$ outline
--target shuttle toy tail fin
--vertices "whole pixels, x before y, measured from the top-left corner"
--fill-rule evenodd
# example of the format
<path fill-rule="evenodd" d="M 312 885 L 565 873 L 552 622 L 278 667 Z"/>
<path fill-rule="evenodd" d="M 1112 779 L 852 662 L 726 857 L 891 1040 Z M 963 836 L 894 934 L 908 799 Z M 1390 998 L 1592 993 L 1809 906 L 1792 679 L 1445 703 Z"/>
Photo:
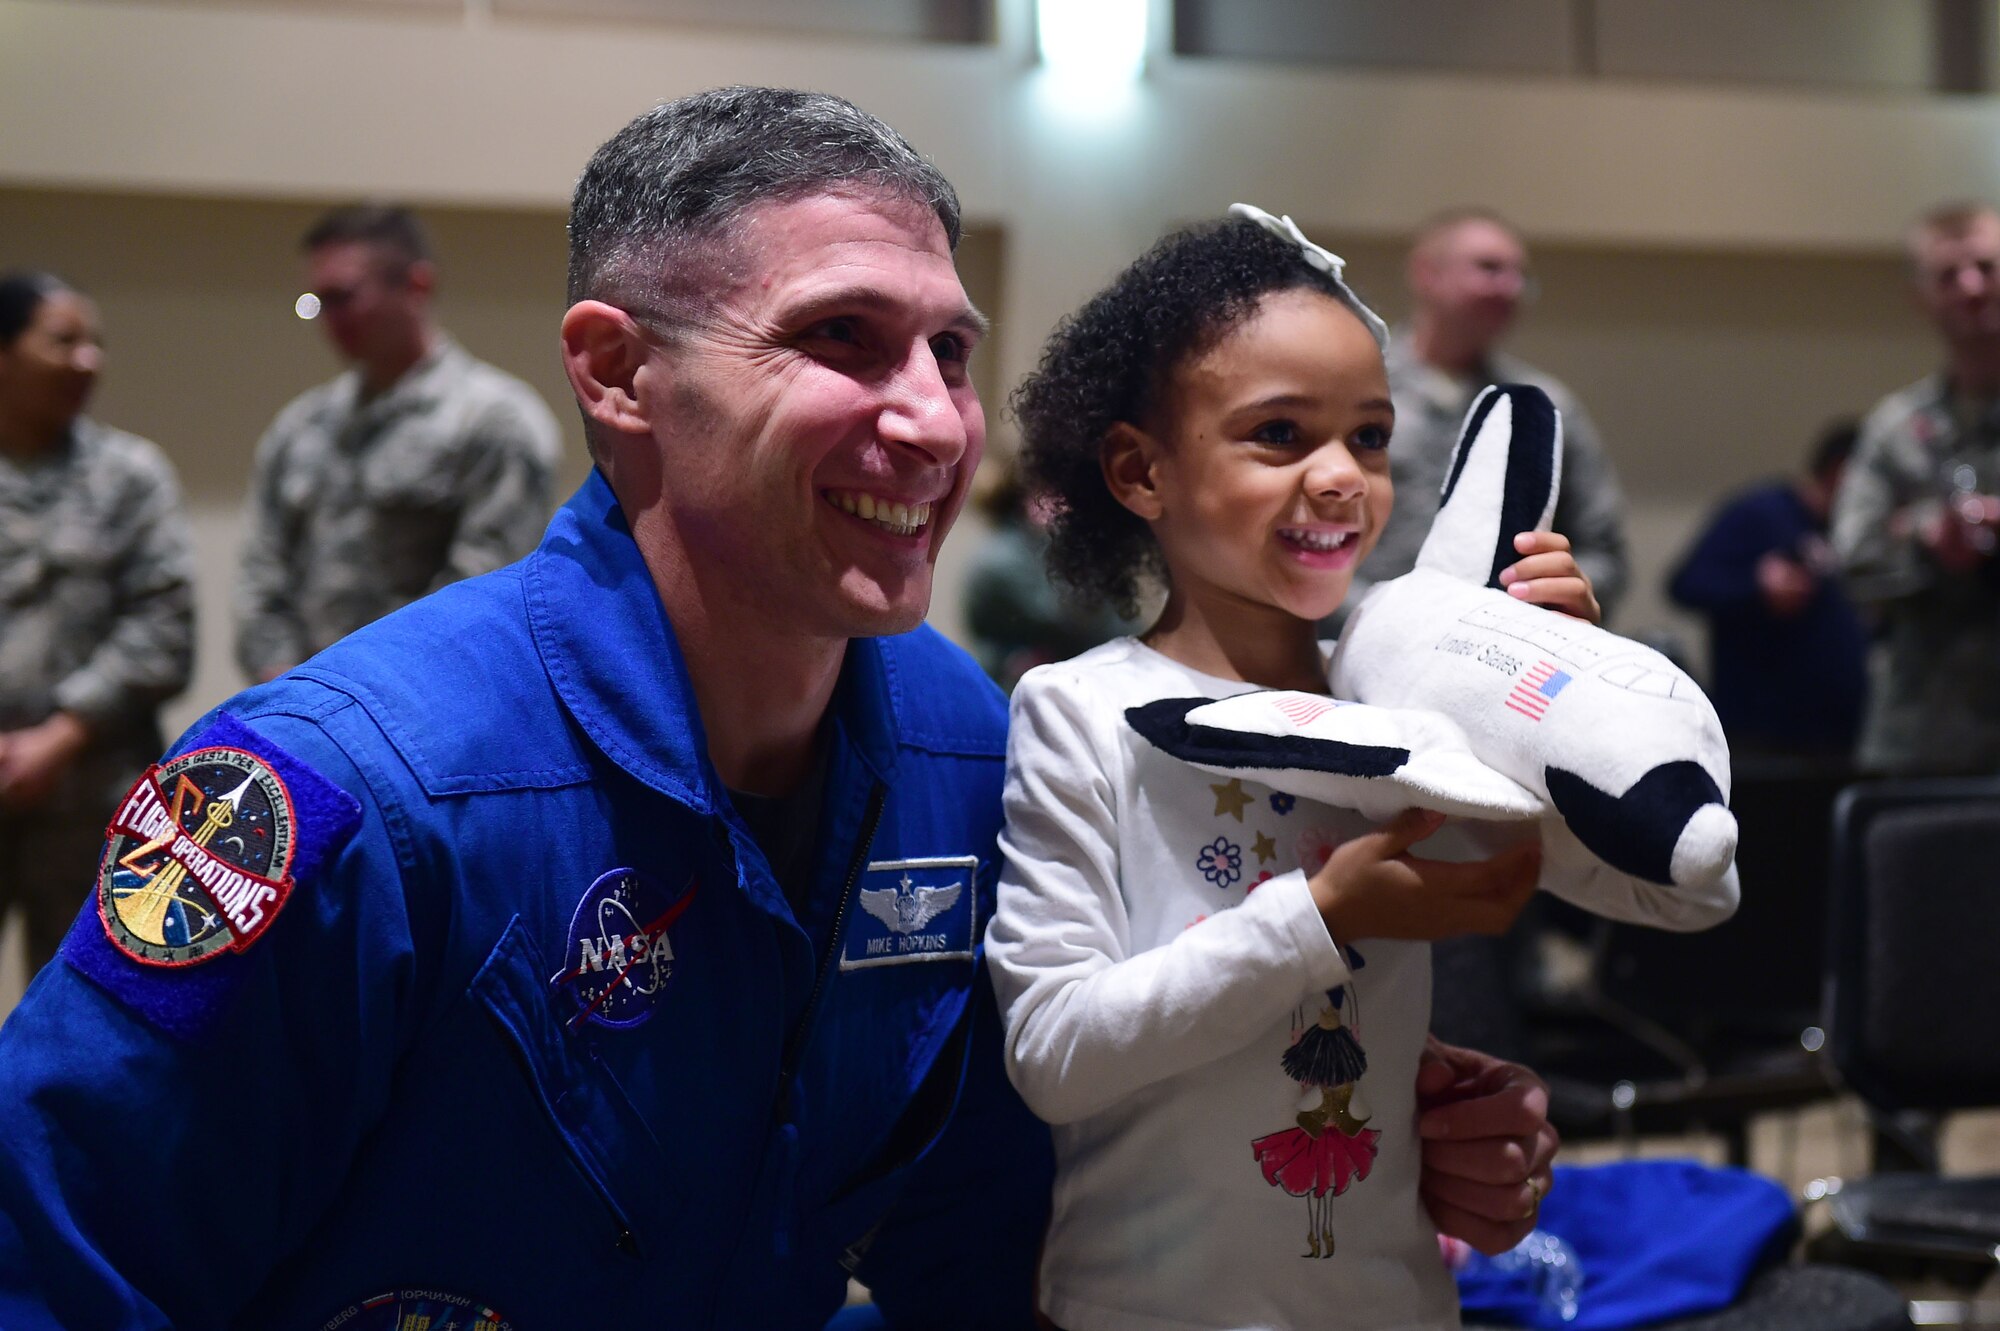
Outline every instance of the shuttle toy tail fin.
<path fill-rule="evenodd" d="M 1491 385 L 1475 399 L 1464 424 L 1449 467 L 1437 516 L 1417 559 L 1417 568 L 1428 568 L 1466 581 L 1498 588 L 1499 573 L 1519 557 L 1511 542 L 1522 531 L 1548 529 L 1561 480 L 1561 417 L 1544 391 L 1529 385 Z"/>

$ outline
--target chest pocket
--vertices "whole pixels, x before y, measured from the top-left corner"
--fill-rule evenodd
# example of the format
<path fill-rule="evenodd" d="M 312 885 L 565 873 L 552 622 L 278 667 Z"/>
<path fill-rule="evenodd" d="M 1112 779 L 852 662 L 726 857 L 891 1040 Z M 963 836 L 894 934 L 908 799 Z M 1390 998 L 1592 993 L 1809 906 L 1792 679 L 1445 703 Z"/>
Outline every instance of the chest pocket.
<path fill-rule="evenodd" d="M 549 1008 L 546 984 L 525 926 L 515 917 L 470 985 L 470 997 L 493 1021 L 514 1054 L 545 1121 L 576 1170 L 580 1186 L 587 1188 L 604 1211 L 612 1243 L 632 1256 L 657 1258 L 671 1250 L 670 1218 L 680 1211 L 667 1155 L 631 1102 L 581 1044 L 569 1038 Z"/>
<path fill-rule="evenodd" d="M 363 494 L 370 503 L 379 507 L 418 511 L 456 509 L 459 502 L 460 441 L 431 421 L 407 421 L 388 423 L 381 436 L 368 444 L 361 456 L 360 481 Z"/>
<path fill-rule="evenodd" d="M 410 597 L 424 593 L 444 566 L 457 529 L 462 502 L 454 442 L 427 428 L 392 428 L 371 445 L 361 461 L 360 486 L 369 521 L 369 540 L 377 553 L 377 564 L 399 593 Z"/>

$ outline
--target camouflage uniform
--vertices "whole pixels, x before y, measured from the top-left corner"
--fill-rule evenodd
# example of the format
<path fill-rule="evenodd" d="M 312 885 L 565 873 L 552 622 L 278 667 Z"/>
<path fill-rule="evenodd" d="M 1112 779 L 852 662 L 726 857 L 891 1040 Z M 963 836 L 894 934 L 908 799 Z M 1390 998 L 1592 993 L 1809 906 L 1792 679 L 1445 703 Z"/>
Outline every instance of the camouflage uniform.
<path fill-rule="evenodd" d="M 1864 768 L 1898 774 L 1966 774 L 2000 772 L 2000 558 L 1964 574 L 1941 569 L 1920 542 L 1916 530 L 1938 514 L 1962 472 L 1982 494 L 2000 493 L 2000 403 L 1978 412 L 1954 400 L 1940 374 L 1884 398 L 1867 418 L 1835 504 L 1831 534 L 1854 600 L 1877 607 L 1884 631 L 1873 662 L 1871 700 L 1856 758 Z"/>
<path fill-rule="evenodd" d="M 236 606 L 238 662 L 252 678 L 297 664 L 354 630 L 447 583 L 499 567 L 532 550 L 550 514 L 559 432 L 548 408 L 528 385 L 470 356 L 448 339 L 387 391 L 364 403 L 359 372 L 350 371 L 300 396 L 283 409 L 258 446 Z"/>
<path fill-rule="evenodd" d="M 1571 392 L 1561 382 L 1510 356 L 1494 355 L 1483 374 L 1460 380 L 1420 361 L 1411 350 L 1407 330 L 1396 331 L 1384 358 L 1396 417 L 1389 457 L 1395 497 L 1391 517 L 1372 553 L 1360 568 L 1343 609 L 1353 607 L 1370 584 L 1410 572 L 1437 512 L 1449 462 L 1466 412 L 1479 391 L 1494 382 L 1520 382 L 1543 388 L 1562 414 L 1563 448 L 1561 484 L 1553 527 L 1569 538 L 1579 566 L 1589 578 L 1607 619 L 1624 588 L 1629 572 L 1623 525 L 1624 499 L 1593 424 Z M 1324 626 L 1335 629 L 1345 616 L 1336 613 Z"/>
<path fill-rule="evenodd" d="M 185 688 L 193 652 L 192 558 L 190 535 L 174 473 L 159 449 L 143 439 L 79 418 L 63 446 L 45 458 L 26 462 L 0 454 L 0 732 L 38 724 L 60 709 L 87 721 L 92 739 L 46 801 L 28 810 L 0 810 L 0 905 L 21 904 L 27 912 L 31 963 L 38 966 L 50 956 L 88 893 L 106 824 L 118 798 L 161 748 L 155 713 L 158 704 Z"/>

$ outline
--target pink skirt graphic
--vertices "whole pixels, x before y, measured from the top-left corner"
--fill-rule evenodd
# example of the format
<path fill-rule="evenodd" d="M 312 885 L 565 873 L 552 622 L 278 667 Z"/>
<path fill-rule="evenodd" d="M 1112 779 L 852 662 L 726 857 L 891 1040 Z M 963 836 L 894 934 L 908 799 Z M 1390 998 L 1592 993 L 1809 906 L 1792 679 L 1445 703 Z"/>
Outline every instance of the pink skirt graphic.
<path fill-rule="evenodd" d="M 1267 1182 L 1296 1197 L 1339 1195 L 1355 1180 L 1367 1178 L 1377 1153 L 1380 1131 L 1365 1127 L 1352 1137 L 1331 1126 L 1316 1137 L 1297 1126 L 1253 1140 L 1253 1150 Z"/>

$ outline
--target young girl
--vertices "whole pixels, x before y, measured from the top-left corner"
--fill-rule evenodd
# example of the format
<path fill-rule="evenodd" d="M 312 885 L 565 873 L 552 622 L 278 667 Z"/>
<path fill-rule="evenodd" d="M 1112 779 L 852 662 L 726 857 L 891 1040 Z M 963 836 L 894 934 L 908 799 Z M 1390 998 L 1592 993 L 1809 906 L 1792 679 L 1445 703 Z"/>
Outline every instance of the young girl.
<path fill-rule="evenodd" d="M 1031 480 L 1059 503 L 1049 559 L 1056 575 L 1129 611 L 1142 573 L 1163 575 L 1168 601 L 1150 631 L 1025 675 L 1014 695 L 1000 899 L 986 949 L 1006 1017 L 1009 1072 L 1031 1107 L 1055 1126 L 1060 1168 L 1041 1276 L 1044 1312 L 1067 1331 L 1173 1328 L 1455 1328 L 1456 1295 L 1420 1197 L 1415 1088 L 1429 1009 L 1429 939 L 1505 929 L 1534 888 L 1539 851 L 1530 843 L 1483 862 L 1451 865 L 1403 854 L 1438 825 L 1434 816 L 1411 810 L 1378 831 L 1354 814 L 1193 769 L 1150 747 L 1125 721 L 1125 710 L 1162 697 L 1225 696 L 1260 687 L 1325 692 L 1325 657 L 1314 624 L 1340 604 L 1390 512 L 1387 454 L 1394 422 L 1382 360 L 1383 326 L 1339 278 L 1339 261 L 1273 220 L 1236 219 L 1170 235 L 1061 327 L 1015 399 Z M 1595 601 L 1560 535 L 1522 537 L 1512 594 L 1594 619 Z"/>

